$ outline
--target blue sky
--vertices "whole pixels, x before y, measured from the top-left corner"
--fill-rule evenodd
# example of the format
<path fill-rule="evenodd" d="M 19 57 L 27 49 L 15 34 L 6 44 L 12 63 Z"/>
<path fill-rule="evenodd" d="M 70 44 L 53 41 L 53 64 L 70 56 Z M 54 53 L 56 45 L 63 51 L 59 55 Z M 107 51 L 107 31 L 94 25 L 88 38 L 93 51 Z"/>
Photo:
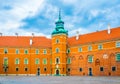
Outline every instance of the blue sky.
<path fill-rule="evenodd" d="M 112 28 L 120 26 L 120 0 L 0 0 L 0 33 L 3 33 L 3 35 L 15 35 L 15 33 L 19 33 L 17 34 L 21 36 L 27 35 L 31 35 L 31 33 L 33 33 L 37 36 L 42 36 L 51 37 L 51 34 L 55 27 L 55 21 L 57 21 L 58 17 L 58 12 L 60 8 L 61 10 L 62 19 L 65 23 L 65 29 L 69 31 L 68 32 L 69 36 L 73 36 L 76 35 L 76 31 L 79 31 L 79 34 L 83 34 L 91 32 L 95 32 L 97 30 L 102 30 L 107 29 L 108 24 L 110 24 Z"/>

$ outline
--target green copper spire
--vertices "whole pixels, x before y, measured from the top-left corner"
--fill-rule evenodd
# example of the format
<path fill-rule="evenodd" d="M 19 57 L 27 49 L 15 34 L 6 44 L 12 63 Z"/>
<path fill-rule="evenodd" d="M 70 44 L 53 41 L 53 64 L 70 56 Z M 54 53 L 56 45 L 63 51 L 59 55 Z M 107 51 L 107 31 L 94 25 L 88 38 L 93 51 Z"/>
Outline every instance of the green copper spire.
<path fill-rule="evenodd" d="M 64 23 L 61 18 L 61 10 L 59 10 L 59 12 L 58 21 L 55 22 L 56 26 L 55 30 L 52 32 L 52 35 L 57 34 L 66 34 L 67 35 L 68 33 L 69 32 L 64 29 Z"/>
<path fill-rule="evenodd" d="M 59 20 L 61 20 L 61 8 L 59 11 Z"/>

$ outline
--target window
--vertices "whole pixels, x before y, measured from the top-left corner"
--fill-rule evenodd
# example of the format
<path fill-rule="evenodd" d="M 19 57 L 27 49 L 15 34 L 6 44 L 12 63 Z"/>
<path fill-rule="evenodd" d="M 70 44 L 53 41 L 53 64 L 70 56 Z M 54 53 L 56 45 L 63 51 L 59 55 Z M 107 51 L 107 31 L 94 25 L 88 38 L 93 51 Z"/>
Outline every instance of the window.
<path fill-rule="evenodd" d="M 99 44 L 98 46 L 98 50 L 102 50 L 102 44 Z"/>
<path fill-rule="evenodd" d="M 60 62 L 60 60 L 57 56 L 56 60 L 56 64 L 59 64 Z"/>
<path fill-rule="evenodd" d="M 17 66 L 16 71 L 19 71 L 19 68 Z"/>
<path fill-rule="evenodd" d="M 88 62 L 91 62 L 89 63 L 93 62 L 93 56 L 88 56 Z"/>
<path fill-rule="evenodd" d="M 4 49 L 4 53 L 7 54 L 8 53 L 8 49 Z"/>
<path fill-rule="evenodd" d="M 71 64 L 71 59 L 69 57 L 67 60 L 67 64 Z"/>
<path fill-rule="evenodd" d="M 25 71 L 28 71 L 28 68 L 25 68 Z"/>
<path fill-rule="evenodd" d="M 116 61 L 120 61 L 120 53 L 117 53 L 116 56 Z"/>
<path fill-rule="evenodd" d="M 56 53 L 59 53 L 59 48 L 56 48 Z"/>
<path fill-rule="evenodd" d="M 88 47 L 88 51 L 92 51 L 92 46 L 90 44 Z"/>
<path fill-rule="evenodd" d="M 70 68 L 67 69 L 69 73 L 71 70 Z"/>
<path fill-rule="evenodd" d="M 19 59 L 17 59 L 19 58 L 15 59 L 15 64 L 19 64 Z"/>
<path fill-rule="evenodd" d="M 50 59 L 50 64 L 52 64 L 52 59 Z"/>
<path fill-rule="evenodd" d="M 26 57 L 24 60 L 24 64 L 28 64 L 28 59 Z"/>
<path fill-rule="evenodd" d="M 47 50 L 45 48 L 43 51 L 43 54 L 47 54 Z"/>
<path fill-rule="evenodd" d="M 78 51 L 81 52 L 82 52 L 82 47 L 78 48 Z"/>
<path fill-rule="evenodd" d="M 67 49 L 67 53 L 70 53 L 70 49 Z"/>
<path fill-rule="evenodd" d="M 4 66 L 8 66 L 8 58 L 4 58 Z"/>
<path fill-rule="evenodd" d="M 82 68 L 79 68 L 79 71 L 82 72 Z"/>
<path fill-rule="evenodd" d="M 100 71 L 104 71 L 104 68 L 102 67 L 100 67 Z"/>
<path fill-rule="evenodd" d="M 112 71 L 116 71 L 116 67 L 112 67 Z"/>
<path fill-rule="evenodd" d="M 16 49 L 16 54 L 19 54 L 19 51 L 20 50 Z"/>
<path fill-rule="evenodd" d="M 35 60 L 35 64 L 40 64 L 40 61 L 37 57 Z"/>
<path fill-rule="evenodd" d="M 28 50 L 26 50 L 28 49 L 24 50 L 24 54 L 28 54 Z"/>
<path fill-rule="evenodd" d="M 56 43 L 59 43 L 59 39 L 56 39 Z"/>
<path fill-rule="evenodd" d="M 44 69 L 45 73 L 47 70 L 46 66 Z"/>
<path fill-rule="evenodd" d="M 43 64 L 47 64 L 47 59 L 43 59 Z"/>
<path fill-rule="evenodd" d="M 120 42 L 116 42 L 116 47 L 120 47 Z"/>
<path fill-rule="evenodd" d="M 39 49 L 36 49 L 36 54 L 39 54 Z"/>

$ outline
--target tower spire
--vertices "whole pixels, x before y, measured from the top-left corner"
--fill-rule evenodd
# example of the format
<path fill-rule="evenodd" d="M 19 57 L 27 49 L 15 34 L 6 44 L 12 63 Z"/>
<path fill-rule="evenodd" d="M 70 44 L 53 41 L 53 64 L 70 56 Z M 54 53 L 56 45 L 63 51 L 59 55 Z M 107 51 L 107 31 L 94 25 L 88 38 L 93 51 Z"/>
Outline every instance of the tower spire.
<path fill-rule="evenodd" d="M 59 20 L 61 20 L 61 9 L 59 9 Z"/>

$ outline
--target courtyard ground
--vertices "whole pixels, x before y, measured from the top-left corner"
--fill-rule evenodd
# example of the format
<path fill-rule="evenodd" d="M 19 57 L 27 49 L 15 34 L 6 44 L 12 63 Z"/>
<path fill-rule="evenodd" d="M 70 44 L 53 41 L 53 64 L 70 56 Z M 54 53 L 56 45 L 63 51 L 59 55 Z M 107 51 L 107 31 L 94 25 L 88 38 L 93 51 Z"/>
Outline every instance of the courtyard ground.
<path fill-rule="evenodd" d="M 120 77 L 99 77 L 85 76 L 81 77 L 83 76 L 0 76 L 0 84 L 120 84 Z"/>

